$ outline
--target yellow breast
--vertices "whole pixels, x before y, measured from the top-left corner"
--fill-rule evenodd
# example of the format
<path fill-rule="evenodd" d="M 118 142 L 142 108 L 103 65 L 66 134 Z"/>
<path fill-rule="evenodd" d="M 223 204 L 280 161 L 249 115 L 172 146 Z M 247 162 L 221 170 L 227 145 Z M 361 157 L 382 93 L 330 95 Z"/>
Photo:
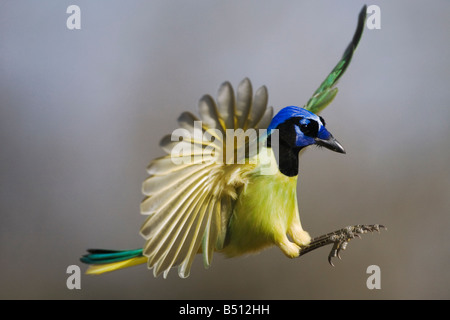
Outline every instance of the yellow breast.
<path fill-rule="evenodd" d="M 270 173 L 266 170 L 261 170 L 261 162 L 249 177 L 248 183 L 240 191 L 231 217 L 227 234 L 228 239 L 226 245 L 222 251 L 229 256 L 234 256 L 254 252 L 275 244 L 276 240 L 280 234 L 286 234 L 288 228 L 292 220 L 298 213 L 296 185 L 297 187 L 297 177 L 288 177 L 279 172 L 277 167 Z M 266 168 L 271 167 L 276 163 L 272 153 L 270 162 L 266 163 Z"/>

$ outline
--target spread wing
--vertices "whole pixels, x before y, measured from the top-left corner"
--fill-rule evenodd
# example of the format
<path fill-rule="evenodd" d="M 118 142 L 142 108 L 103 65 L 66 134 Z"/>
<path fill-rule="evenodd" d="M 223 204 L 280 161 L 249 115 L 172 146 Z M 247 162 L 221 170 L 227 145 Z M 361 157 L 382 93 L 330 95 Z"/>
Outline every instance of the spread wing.
<path fill-rule="evenodd" d="M 268 95 L 266 87 L 259 88 L 253 97 L 252 85 L 248 79 L 244 79 L 239 85 L 235 94 L 229 82 L 222 83 L 216 101 L 209 95 L 202 96 L 198 106 L 199 118 L 188 112 L 182 113 L 178 120 L 179 128 L 162 139 L 160 144 L 167 155 L 152 161 L 147 169 L 150 176 L 144 181 L 142 189 L 146 197 L 141 204 L 141 213 L 148 216 L 139 233 L 146 239 L 143 254 L 148 257 L 148 267 L 152 268 L 155 276 L 163 272 L 165 278 L 172 266 L 178 266 L 179 277 L 188 277 L 194 257 L 197 253 L 202 252 L 206 268 L 211 264 L 213 252 L 222 248 L 225 242 L 228 221 L 232 212 L 233 205 L 239 190 L 247 181 L 247 175 L 256 165 L 230 161 L 239 159 L 238 152 L 243 146 L 245 140 L 232 138 L 238 141 L 230 147 L 226 142 L 230 135 L 229 129 L 242 129 L 241 134 L 250 129 L 267 129 L 273 116 L 273 108 L 267 106 Z"/>
<path fill-rule="evenodd" d="M 355 33 L 351 41 L 339 62 L 315 92 L 305 106 L 306 109 L 316 114 L 320 113 L 323 109 L 331 103 L 337 94 L 338 90 L 335 86 L 340 78 L 344 73 L 351 61 L 354 52 L 361 38 L 364 27 L 366 16 L 367 7 L 364 5 L 359 14 L 357 26 Z"/>

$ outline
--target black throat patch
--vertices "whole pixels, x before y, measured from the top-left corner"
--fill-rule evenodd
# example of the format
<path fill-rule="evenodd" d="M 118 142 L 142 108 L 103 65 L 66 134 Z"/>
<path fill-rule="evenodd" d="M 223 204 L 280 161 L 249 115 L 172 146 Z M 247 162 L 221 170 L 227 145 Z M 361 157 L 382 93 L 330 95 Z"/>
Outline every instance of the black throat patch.
<path fill-rule="evenodd" d="M 298 124 L 301 118 L 299 117 L 295 117 L 287 120 L 276 127 L 279 131 L 279 146 L 274 146 L 270 135 L 266 144 L 274 149 L 278 147 L 278 157 L 276 157 L 278 168 L 282 174 L 290 177 L 298 175 L 298 167 L 299 153 L 302 148 L 295 146 L 296 138 L 295 125 L 299 125 Z"/>

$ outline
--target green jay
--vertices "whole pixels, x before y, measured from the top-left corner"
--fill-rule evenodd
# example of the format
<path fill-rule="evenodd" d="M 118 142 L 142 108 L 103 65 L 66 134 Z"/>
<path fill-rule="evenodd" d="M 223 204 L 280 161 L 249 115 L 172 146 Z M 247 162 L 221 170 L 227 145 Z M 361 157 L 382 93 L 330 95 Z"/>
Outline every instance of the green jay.
<path fill-rule="evenodd" d="M 298 157 L 307 146 L 317 145 L 339 153 L 345 153 L 344 149 L 328 130 L 325 121 L 319 114 L 334 99 L 338 90 L 335 85 L 347 68 L 361 37 L 365 23 L 366 11 L 365 5 L 360 12 L 356 32 L 339 62 L 303 107 L 287 106 L 273 116 L 273 108 L 267 106 L 268 94 L 265 86 L 260 87 L 254 94 L 250 80 L 246 78 L 240 83 L 235 92 L 229 82 L 222 83 L 216 101 L 208 94 L 200 99 L 198 109 L 199 117 L 185 111 L 178 119 L 180 128 L 162 139 L 160 145 L 167 154 L 152 161 L 147 168 L 149 176 L 143 183 L 142 189 L 145 197 L 141 204 L 141 214 L 148 216 L 141 228 L 140 233 L 146 241 L 143 248 L 132 250 L 113 250 L 91 249 L 80 260 L 90 265 L 87 274 L 98 274 L 145 263 L 157 277 L 162 272 L 165 278 L 171 268 L 177 266 L 179 277 L 188 277 L 195 255 L 202 254 L 205 267 L 211 266 L 214 251 L 232 257 L 255 252 L 276 245 L 287 257 L 294 258 L 328 244 L 334 244 L 328 259 L 339 255 L 339 251 L 345 248 L 349 240 L 361 234 L 383 228 L 379 225 L 358 225 L 344 228 L 323 236 L 311 239 L 309 233 L 303 229 L 300 219 L 297 200 Z"/>

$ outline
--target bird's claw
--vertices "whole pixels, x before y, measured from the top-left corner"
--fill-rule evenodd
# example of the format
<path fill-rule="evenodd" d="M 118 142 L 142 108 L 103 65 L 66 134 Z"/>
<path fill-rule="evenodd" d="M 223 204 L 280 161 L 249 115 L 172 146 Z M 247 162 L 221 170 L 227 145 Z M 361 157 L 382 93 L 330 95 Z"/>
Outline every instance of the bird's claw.
<path fill-rule="evenodd" d="M 381 229 L 387 229 L 382 225 L 374 224 L 376 225 L 361 225 L 349 226 L 335 232 L 329 237 L 331 242 L 334 244 L 328 256 L 328 261 L 332 267 L 334 265 L 331 259 L 337 257 L 341 260 L 340 252 L 346 249 L 348 245 L 349 241 L 355 238 L 360 238 L 361 240 L 361 235 L 366 233 L 371 232 L 377 231 L 379 234 Z"/>
<path fill-rule="evenodd" d="M 359 225 L 349 226 L 328 234 L 318 237 L 312 239 L 310 244 L 302 248 L 300 252 L 300 256 L 306 253 L 321 247 L 330 244 L 334 244 L 328 256 L 328 261 L 330 265 L 334 266 L 332 259 L 336 257 L 341 259 L 340 253 L 347 248 L 349 241 L 355 238 L 361 238 L 361 235 L 364 234 L 377 231 L 379 234 L 382 229 L 387 229 L 384 225 L 375 224 L 373 225 Z"/>

